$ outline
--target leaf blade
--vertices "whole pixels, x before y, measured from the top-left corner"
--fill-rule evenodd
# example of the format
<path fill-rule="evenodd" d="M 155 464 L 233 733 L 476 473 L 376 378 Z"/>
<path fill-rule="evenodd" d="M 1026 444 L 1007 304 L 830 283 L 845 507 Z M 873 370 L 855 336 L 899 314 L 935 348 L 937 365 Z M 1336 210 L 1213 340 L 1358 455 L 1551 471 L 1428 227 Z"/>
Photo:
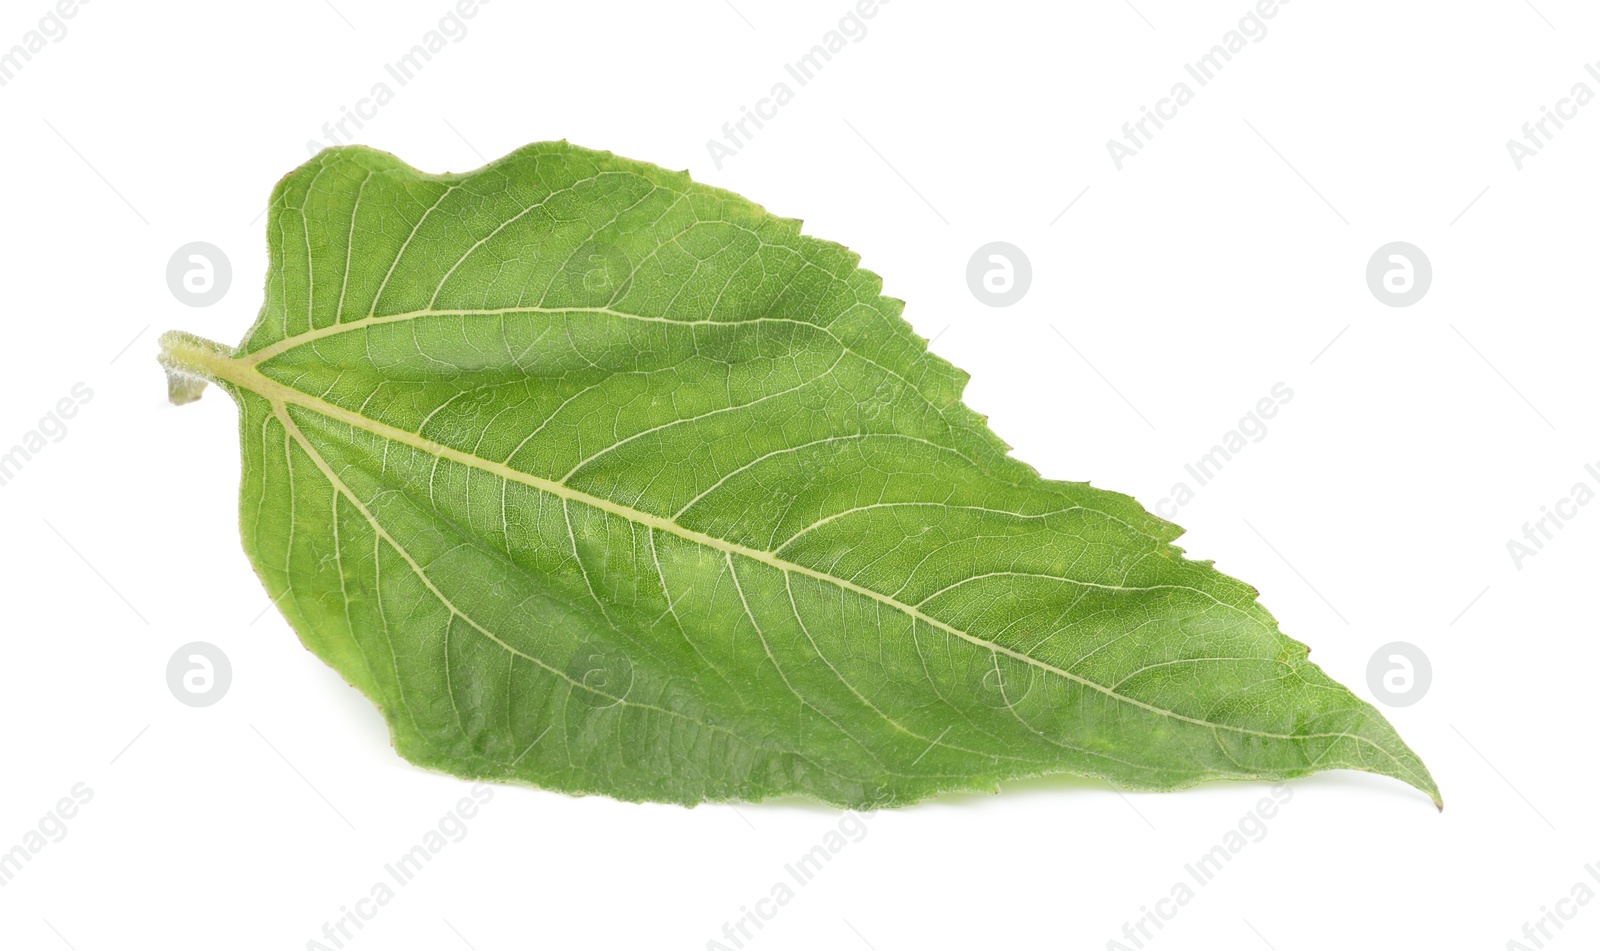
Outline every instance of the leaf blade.
<path fill-rule="evenodd" d="M 529 147 L 469 176 L 427 176 L 369 149 L 331 149 L 281 183 L 272 203 L 273 266 L 262 316 L 242 347 L 213 368 L 261 430 L 259 452 L 247 445 L 242 510 L 270 523 L 245 541 L 254 563 L 304 641 L 383 708 L 401 754 L 424 766 L 581 792 L 681 802 L 802 794 L 844 805 L 902 804 L 940 791 L 1056 772 L 1098 775 L 1127 788 L 1175 788 L 1217 776 L 1286 778 L 1336 766 L 1387 773 L 1438 797 L 1427 771 L 1378 713 L 1324 675 L 1255 601 L 1255 591 L 1170 546 L 1179 531 L 1117 493 L 1038 478 L 959 399 L 966 375 L 928 352 L 854 256 L 739 198 L 644 164 L 555 144 Z"/>

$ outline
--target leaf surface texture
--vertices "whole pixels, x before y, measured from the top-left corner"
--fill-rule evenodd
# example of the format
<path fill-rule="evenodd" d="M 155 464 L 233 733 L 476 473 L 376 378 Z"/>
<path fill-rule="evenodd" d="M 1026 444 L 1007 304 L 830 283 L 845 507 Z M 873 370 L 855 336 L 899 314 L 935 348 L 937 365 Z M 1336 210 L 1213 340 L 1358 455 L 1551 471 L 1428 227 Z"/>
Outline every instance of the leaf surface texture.
<path fill-rule="evenodd" d="M 801 795 L 855 808 L 908 803 L 947 789 L 991 789 L 1002 780 L 1061 773 L 1103 778 L 1122 788 L 1173 789 L 1211 778 L 1286 778 L 1339 767 L 1389 774 L 1438 798 L 1426 769 L 1378 712 L 1325 675 L 1256 601 L 1256 591 L 1173 547 L 1179 530 L 1118 493 L 1044 478 L 1016 459 L 960 397 L 967 376 L 928 351 L 856 256 L 737 196 L 647 164 L 557 143 L 530 146 L 469 175 L 424 175 L 386 154 L 355 147 L 328 150 L 280 182 L 270 207 L 268 296 L 258 321 L 238 349 L 212 351 L 178 334 L 167 364 L 216 380 L 241 407 L 243 542 L 269 593 L 308 647 L 379 705 L 404 758 L 449 773 L 625 799 L 689 803 Z"/>

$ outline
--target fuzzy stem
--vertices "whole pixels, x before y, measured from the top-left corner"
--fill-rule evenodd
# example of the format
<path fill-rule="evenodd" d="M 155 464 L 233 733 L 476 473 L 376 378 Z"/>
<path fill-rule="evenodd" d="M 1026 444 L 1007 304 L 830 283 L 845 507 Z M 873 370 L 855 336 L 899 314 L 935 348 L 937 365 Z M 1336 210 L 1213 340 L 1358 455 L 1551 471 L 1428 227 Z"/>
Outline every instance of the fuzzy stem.
<path fill-rule="evenodd" d="M 169 400 L 177 406 L 199 399 L 207 381 L 216 381 L 224 376 L 222 369 L 231 359 L 231 348 L 221 344 L 182 331 L 167 331 L 159 340 L 160 350 L 158 361 L 167 372 Z"/>

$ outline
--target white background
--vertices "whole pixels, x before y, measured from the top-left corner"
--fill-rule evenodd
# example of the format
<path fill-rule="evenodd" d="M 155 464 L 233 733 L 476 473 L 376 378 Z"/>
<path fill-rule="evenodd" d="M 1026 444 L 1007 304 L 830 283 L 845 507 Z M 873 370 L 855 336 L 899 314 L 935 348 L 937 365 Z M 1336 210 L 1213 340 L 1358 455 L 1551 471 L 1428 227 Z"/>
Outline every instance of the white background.
<path fill-rule="evenodd" d="M 966 399 L 1043 474 L 1129 491 L 1151 506 L 1277 382 L 1295 398 L 1177 517 L 1188 551 L 1259 587 L 1263 601 L 1330 673 L 1370 699 L 1365 670 L 1380 644 L 1409 641 L 1432 658 L 1434 684 L 1421 703 L 1385 711 L 1436 775 L 1447 807 L 1384 777 L 1338 772 L 1291 784 L 1293 801 L 1146 946 L 1154 948 L 1499 948 L 1571 891 L 1600 856 L 1593 796 L 1595 557 L 1600 505 L 1590 505 L 1519 571 L 1505 545 L 1600 463 L 1593 425 L 1600 102 L 1587 107 L 1519 172 L 1504 145 L 1570 89 L 1600 57 L 1600 12 L 1579 0 L 1292 3 L 1120 173 L 1104 146 L 1241 19 L 1249 0 L 893 3 L 720 170 L 705 146 L 847 13 L 854 0 L 535 4 L 495 0 L 357 135 L 427 171 L 465 171 L 527 142 L 559 138 L 694 172 L 857 250 L 937 351 L 974 375 Z M 411 768 L 393 754 L 377 712 L 301 646 L 267 601 L 238 544 L 235 408 L 215 392 L 183 409 L 166 405 L 154 338 L 172 326 L 236 342 L 258 309 L 267 192 L 446 12 L 454 0 L 96 3 L 0 89 L 0 285 L 4 289 L 0 452 L 20 440 L 80 381 L 94 396 L 0 492 L 5 777 L 0 782 L 0 851 L 11 848 L 80 781 L 94 797 L 0 892 L 0 945 L 21 948 L 306 948 L 466 793 L 466 784 Z M 1105 948 L 1270 790 L 1265 785 L 1214 784 L 1176 794 L 1119 796 L 1095 783 L 1055 779 L 881 814 L 754 937 L 748 948 Z M 363 949 L 705 948 L 841 818 L 812 805 L 659 807 L 501 787 L 454 842 L 345 946 Z M 1435 267 L 1431 292 L 1409 309 L 1380 304 L 1363 277 L 1373 250 L 1395 239 L 1420 245 Z M 1033 288 L 1011 308 L 985 307 L 966 287 L 968 256 L 994 239 L 1015 243 L 1032 259 Z M 219 245 L 235 270 L 229 295 L 205 310 L 176 301 L 164 277 L 173 250 L 193 240 Z M 213 642 L 232 659 L 232 690 L 203 710 L 179 704 L 165 682 L 168 657 L 189 641 Z M 5 0 L 0 51 L 35 27 L 49 0 Z M 1600 937 L 1600 903 L 1576 910 L 1553 946 L 1591 947 Z"/>

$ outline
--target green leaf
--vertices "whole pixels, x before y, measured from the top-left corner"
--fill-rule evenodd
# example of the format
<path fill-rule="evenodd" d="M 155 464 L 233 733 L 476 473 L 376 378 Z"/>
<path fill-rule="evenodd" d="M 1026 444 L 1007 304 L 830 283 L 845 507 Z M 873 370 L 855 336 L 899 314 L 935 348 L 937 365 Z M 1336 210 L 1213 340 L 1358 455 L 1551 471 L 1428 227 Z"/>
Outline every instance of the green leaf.
<path fill-rule="evenodd" d="M 1181 531 L 1118 493 L 1038 477 L 959 399 L 967 376 L 928 351 L 856 256 L 737 196 L 647 164 L 557 143 L 532 145 L 469 175 L 423 175 L 390 155 L 355 147 L 328 149 L 277 185 L 268 224 L 271 265 L 261 317 L 236 350 L 172 332 L 162 339 L 175 400 L 194 398 L 206 379 L 221 384 L 241 408 L 243 544 L 261 579 L 303 642 L 379 706 L 405 759 L 453 774 L 626 799 L 689 803 L 802 795 L 853 808 L 905 804 L 948 789 L 991 789 L 1002 780 L 1064 773 L 1103 778 L 1122 788 L 1169 790 L 1212 778 L 1281 779 L 1339 767 L 1377 772 L 1439 796 L 1426 769 L 1380 714 L 1323 673 L 1255 600 L 1255 591 L 1171 545 Z"/>

